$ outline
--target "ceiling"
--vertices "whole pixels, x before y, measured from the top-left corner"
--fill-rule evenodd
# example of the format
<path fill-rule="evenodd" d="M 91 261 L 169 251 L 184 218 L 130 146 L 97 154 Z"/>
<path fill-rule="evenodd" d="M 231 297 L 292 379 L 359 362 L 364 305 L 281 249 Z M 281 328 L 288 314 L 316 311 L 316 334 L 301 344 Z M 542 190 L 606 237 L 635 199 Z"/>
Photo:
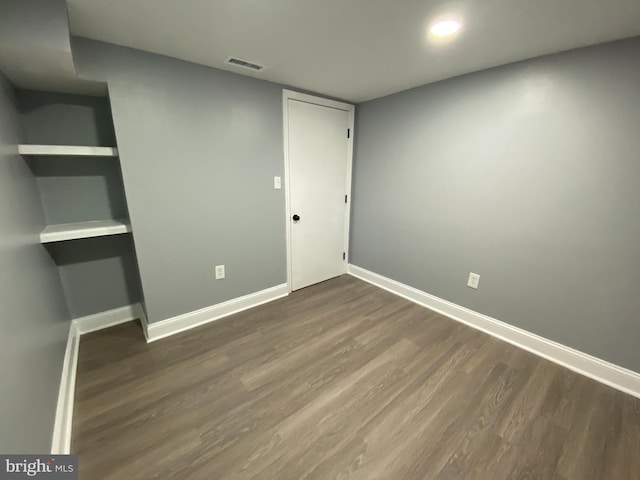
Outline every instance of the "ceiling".
<path fill-rule="evenodd" d="M 276 82 L 355 102 L 363 101 L 466 73 L 537 56 L 622 38 L 640 35 L 640 0 L 469 0 L 445 2 L 437 0 L 231 0 L 67 0 L 72 34 L 148 51 Z M 437 43 L 427 39 L 428 24 L 440 17 L 457 17 L 463 22 L 463 29 L 453 40 Z M 259 73 L 224 64 L 229 55 L 267 66 Z"/>

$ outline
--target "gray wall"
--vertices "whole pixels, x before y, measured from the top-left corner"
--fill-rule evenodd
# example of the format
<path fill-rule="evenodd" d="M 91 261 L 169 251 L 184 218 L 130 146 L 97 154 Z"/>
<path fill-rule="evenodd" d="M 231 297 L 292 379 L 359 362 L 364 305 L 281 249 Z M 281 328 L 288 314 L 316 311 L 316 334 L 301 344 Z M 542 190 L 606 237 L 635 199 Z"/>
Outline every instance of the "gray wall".
<path fill-rule="evenodd" d="M 352 263 L 435 295 L 622 366 L 640 371 L 640 162 L 640 38 L 628 40 L 527 61 L 426 86 L 358 105 L 351 254 Z M 478 291 L 465 287 L 470 270 L 482 275 Z"/>
<path fill-rule="evenodd" d="M 84 316 L 139 302 L 141 298 L 134 246 L 130 235 L 118 235 L 109 237 L 62 242 L 48 245 L 47 249 L 57 263 L 69 309 L 73 318 Z M 26 160 L 36 177 L 47 224 L 52 224 L 128 217 L 123 185 L 118 159 L 77 157 L 33 157 Z M 110 146 L 116 145 L 109 100 L 105 98 L 32 91 L 19 91 L 18 101 L 25 138 L 28 143 Z"/>
<path fill-rule="evenodd" d="M 19 107 L 24 130 L 26 143 L 62 145 L 105 146 L 115 146 L 115 136 L 109 102 L 106 97 L 65 94 L 28 90 L 19 90 L 18 95 Z"/>
<path fill-rule="evenodd" d="M 61 157 L 38 157 L 29 158 L 28 162 L 37 179 L 44 209 L 46 222 L 50 224 L 128 217 L 120 169 L 118 160 L 113 158 Z M 108 98 L 30 91 L 18 91 L 18 99 L 26 143 L 41 144 L 105 146 L 116 146 L 115 136 Z"/>
<path fill-rule="evenodd" d="M 67 14 L 66 0 L 1 0 L 0 5 L 0 69 L 9 80 L 23 88 L 60 91 L 76 93 L 84 93 L 105 94 L 106 85 L 77 79 L 72 57 Z"/>
<path fill-rule="evenodd" d="M 125 197 L 120 170 L 117 159 L 109 158 L 59 157 L 38 157 L 28 158 L 28 163 L 36 177 L 44 208 L 46 223 L 53 224 L 108 219 L 112 218 L 119 219 L 128 217 Z"/>
<path fill-rule="evenodd" d="M 136 303 L 141 301 L 139 278 L 136 265 L 136 259 L 132 236 L 125 234 L 53 243 L 48 245 L 47 249 L 58 266 L 68 306 L 72 317 L 76 318 Z"/>
<path fill-rule="evenodd" d="M 38 234 L 45 224 L 35 179 L 25 162 L 17 153 L 17 144 L 22 140 L 16 103 L 11 87 L 0 73 L 0 386 L 0 453 L 42 453 L 50 451 L 57 398 L 69 325 L 69 317 L 56 267 L 47 253 L 39 243 Z"/>
<path fill-rule="evenodd" d="M 68 25 L 68 19 L 65 0 L 2 0 L 0 7 L 0 46 L 7 44 L 18 44 L 21 48 L 40 47 L 57 51 L 61 54 L 66 53 L 70 60 L 71 49 Z"/>
<path fill-rule="evenodd" d="M 286 267 L 284 190 L 273 190 L 273 175 L 283 176 L 282 93 L 278 85 L 165 57 L 83 39 L 75 39 L 73 45 L 76 67 L 82 78 L 108 82 L 123 177 L 149 321 L 154 322 L 215 304 L 286 282 Z M 226 279 L 215 281 L 214 265 L 226 264 Z"/>

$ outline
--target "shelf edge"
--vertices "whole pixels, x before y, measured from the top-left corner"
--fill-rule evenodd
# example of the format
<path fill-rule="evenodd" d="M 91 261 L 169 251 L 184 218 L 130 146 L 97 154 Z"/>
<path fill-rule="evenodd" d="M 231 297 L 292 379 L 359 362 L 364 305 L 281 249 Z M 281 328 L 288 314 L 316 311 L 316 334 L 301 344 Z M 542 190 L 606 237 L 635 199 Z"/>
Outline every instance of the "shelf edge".
<path fill-rule="evenodd" d="M 45 156 L 71 156 L 118 157 L 118 151 L 116 147 L 84 146 L 56 145 L 19 144 L 18 147 L 18 152 L 22 155 Z"/>
<path fill-rule="evenodd" d="M 68 225 L 75 225 L 75 227 L 71 227 L 67 230 L 51 231 L 48 232 L 46 227 L 40 234 L 40 242 L 43 244 L 77 239 L 90 238 L 129 233 L 132 231 L 129 221 L 116 220 L 122 224 L 102 226 L 97 226 L 91 227 L 92 221 L 86 222 L 87 226 L 83 228 L 81 222 Z M 48 227 L 54 227 L 62 225 L 52 225 Z"/>

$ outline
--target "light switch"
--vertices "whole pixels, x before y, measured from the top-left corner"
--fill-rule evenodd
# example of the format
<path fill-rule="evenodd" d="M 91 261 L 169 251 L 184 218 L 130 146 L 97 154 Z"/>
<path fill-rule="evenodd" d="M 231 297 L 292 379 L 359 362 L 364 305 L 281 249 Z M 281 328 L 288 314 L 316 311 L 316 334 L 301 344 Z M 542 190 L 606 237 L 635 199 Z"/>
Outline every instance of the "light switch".
<path fill-rule="evenodd" d="M 480 277 L 480 275 L 472 272 L 469 275 L 467 286 L 474 289 L 478 289 Z"/>
<path fill-rule="evenodd" d="M 274 179 L 274 189 L 281 189 L 281 177 L 277 176 L 275 176 Z"/>
<path fill-rule="evenodd" d="M 215 276 L 216 280 L 223 279 L 225 278 L 225 265 L 218 265 L 216 266 L 215 267 Z"/>

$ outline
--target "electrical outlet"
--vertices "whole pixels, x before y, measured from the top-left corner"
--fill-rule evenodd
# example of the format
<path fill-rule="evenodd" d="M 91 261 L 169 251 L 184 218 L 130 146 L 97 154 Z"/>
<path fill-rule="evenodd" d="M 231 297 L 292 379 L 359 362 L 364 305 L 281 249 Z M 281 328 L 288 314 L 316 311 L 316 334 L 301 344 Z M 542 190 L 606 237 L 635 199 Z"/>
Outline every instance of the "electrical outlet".
<path fill-rule="evenodd" d="M 480 277 L 480 275 L 472 272 L 469 275 L 467 286 L 474 289 L 478 289 Z"/>
<path fill-rule="evenodd" d="M 274 179 L 274 189 L 281 189 L 281 177 L 277 176 L 275 176 Z"/>
<path fill-rule="evenodd" d="M 216 280 L 223 279 L 225 278 L 225 266 L 223 265 L 217 265 L 219 266 L 215 266 L 215 276 Z"/>

